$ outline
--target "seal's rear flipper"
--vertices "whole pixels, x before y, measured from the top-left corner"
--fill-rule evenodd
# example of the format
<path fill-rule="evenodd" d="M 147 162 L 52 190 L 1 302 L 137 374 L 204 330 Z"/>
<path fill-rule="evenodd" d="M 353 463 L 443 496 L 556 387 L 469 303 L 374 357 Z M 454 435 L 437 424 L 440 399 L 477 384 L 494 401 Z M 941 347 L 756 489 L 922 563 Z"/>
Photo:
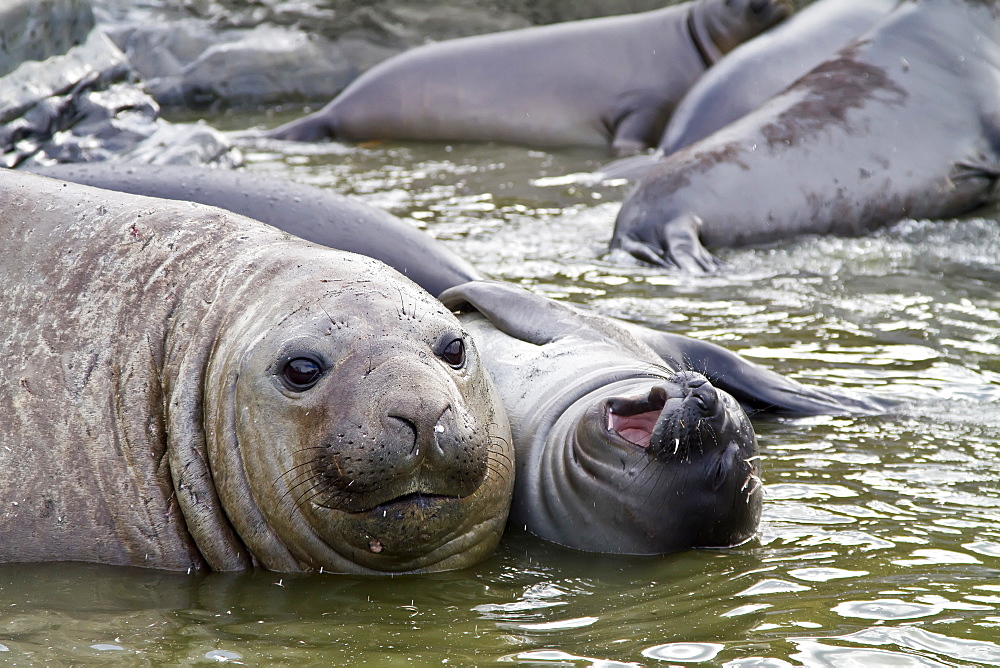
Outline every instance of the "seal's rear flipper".
<path fill-rule="evenodd" d="M 334 137 L 334 130 L 327 122 L 320 111 L 294 120 L 265 132 L 264 136 L 270 139 L 304 142 L 312 142 Z"/>
<path fill-rule="evenodd" d="M 628 325 L 634 334 L 673 366 L 695 370 L 705 375 L 717 387 L 729 393 L 741 403 L 748 412 L 764 412 L 778 415 L 881 414 L 899 404 L 894 400 L 842 390 L 812 387 L 787 378 L 747 360 L 732 352 L 714 344 L 634 325 Z"/>

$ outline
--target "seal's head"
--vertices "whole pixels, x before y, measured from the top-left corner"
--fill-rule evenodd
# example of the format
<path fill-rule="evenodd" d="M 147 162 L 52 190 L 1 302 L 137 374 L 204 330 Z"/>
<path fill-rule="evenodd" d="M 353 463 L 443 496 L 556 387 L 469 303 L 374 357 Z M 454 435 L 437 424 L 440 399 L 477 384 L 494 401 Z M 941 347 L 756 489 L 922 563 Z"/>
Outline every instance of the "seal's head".
<path fill-rule="evenodd" d="M 688 29 L 707 66 L 711 66 L 732 49 L 789 17 L 794 11 L 794 5 L 788 0 L 702 0 L 692 5 Z"/>
<path fill-rule="evenodd" d="M 721 547 L 737 545 L 752 537 L 759 522 L 762 502 L 757 440 L 745 412 L 729 394 L 715 388 L 702 374 L 686 370 L 675 374 L 665 371 L 663 379 L 640 377 L 609 383 L 582 397 L 565 415 L 575 426 L 565 432 L 574 459 L 602 492 L 600 529 L 587 535 L 584 549 L 637 554 L 663 553 L 696 547 Z"/>
<path fill-rule="evenodd" d="M 320 569 L 343 572 L 405 572 L 446 570 L 475 564 L 492 552 L 503 530 L 513 484 L 512 454 L 506 418 L 473 343 L 452 313 L 418 287 L 375 260 L 309 247 L 296 255 L 295 262 L 261 281 L 259 275 L 233 304 L 217 336 L 205 379 L 207 449 L 221 504 L 235 533 L 257 563 L 274 570 Z"/>
<path fill-rule="evenodd" d="M 476 311 L 461 320 L 489 352 L 487 362 L 509 414 L 517 453 L 518 469 L 511 522 L 547 540 L 582 550 L 634 554 L 656 554 L 698 547 L 729 547 L 751 539 L 759 522 L 762 500 L 756 437 L 745 412 L 733 397 L 712 385 L 704 375 L 673 366 L 634 334 L 625 323 L 585 312 L 509 285 L 478 281 L 447 290 L 440 297 L 447 306 Z"/>

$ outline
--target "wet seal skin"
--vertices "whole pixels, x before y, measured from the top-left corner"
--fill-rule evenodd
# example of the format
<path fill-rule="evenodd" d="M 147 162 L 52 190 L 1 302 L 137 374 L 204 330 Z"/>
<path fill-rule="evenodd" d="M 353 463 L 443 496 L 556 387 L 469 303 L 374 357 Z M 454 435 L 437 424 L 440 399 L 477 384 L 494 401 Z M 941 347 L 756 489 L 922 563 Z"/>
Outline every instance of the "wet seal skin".
<path fill-rule="evenodd" d="M 449 289 L 440 297 L 447 306 L 462 311 L 460 318 L 479 346 L 509 415 L 516 450 L 517 474 L 510 522 L 552 542 L 587 551 L 635 554 L 655 554 L 699 547 L 725 547 L 739 544 L 753 537 L 760 518 L 762 494 L 757 440 L 745 410 L 787 415 L 882 412 L 887 407 L 878 400 L 807 387 L 755 365 L 717 346 L 592 314 L 503 283 L 479 281 Z"/>
<path fill-rule="evenodd" d="M 803 234 L 859 235 L 906 218 L 947 218 L 996 201 L 1000 156 L 1000 31 L 996 30 L 1000 8 L 997 0 L 906 0 L 867 31 L 760 108 L 698 142 L 662 159 L 627 197 L 618 216 L 611 245 L 650 263 L 697 273 L 716 269 L 720 265 L 708 249 L 763 244 Z"/>
<path fill-rule="evenodd" d="M 699 78 L 676 107 L 654 152 L 621 159 L 602 167 L 596 176 L 601 180 L 625 179 L 636 181 L 648 172 L 662 158 L 709 135 L 752 111 L 828 58 L 852 39 L 868 29 L 894 7 L 898 0 L 820 0 L 810 4 L 787 20 L 758 37 L 740 45 Z"/>
<path fill-rule="evenodd" d="M 262 221 L 308 241 L 345 251 L 359 253 L 385 262 L 435 296 L 447 288 L 482 277 L 469 263 L 426 234 L 388 213 L 332 191 L 259 174 L 219 169 L 202 169 L 184 166 L 134 165 L 108 162 L 26 167 L 32 172 L 68 181 L 135 194 L 215 206 Z"/>
<path fill-rule="evenodd" d="M 753 432 L 744 413 L 789 415 L 882 413 L 891 406 L 884 400 L 802 385 L 758 366 L 719 346 L 588 313 L 504 283 L 481 281 L 454 283 L 440 297 L 461 311 L 460 322 L 474 340 L 508 413 L 518 462 L 512 523 L 526 527 L 541 537 L 583 550 L 650 554 L 701 546 L 733 545 L 753 535 L 759 514 L 759 469 Z M 270 188 L 248 191 L 240 173 L 211 171 L 204 188 L 181 188 L 170 180 L 200 183 L 206 170 L 194 168 L 170 169 L 136 166 L 125 169 L 108 165 L 89 164 L 46 170 L 109 188 L 127 188 L 147 193 L 190 192 L 208 203 L 239 199 L 241 209 L 294 232 L 299 224 L 281 212 L 293 209 L 303 187 L 272 179 Z M 359 247 L 351 224 L 343 224 L 361 205 L 353 203 L 346 210 L 328 209 L 316 237 L 335 247 L 342 243 L 359 252 L 378 253 L 387 262 L 407 245 L 388 243 L 397 225 L 382 226 L 383 217 L 364 218 L 372 223 Z M 436 286 L 456 280 L 443 245 L 429 239 L 422 247 L 420 273 Z M 412 268 L 410 254 L 403 253 L 398 263 Z M 594 507 L 592 495 L 608 501 Z"/>
<path fill-rule="evenodd" d="M 793 8 L 787 0 L 696 0 L 650 12 L 577 21 L 450 40 L 413 49 L 388 60 L 365 73 L 319 111 L 267 132 L 268 137 L 297 141 L 395 139 L 439 141 L 494 141 L 534 146 L 609 145 L 615 154 L 628 154 L 656 144 L 671 110 L 700 75 L 725 53 L 789 16 Z"/>
<path fill-rule="evenodd" d="M 451 312 L 404 277 L 376 260 L 314 245 L 252 220 L 210 207 L 116 193 L 13 171 L 0 171 L 0 229 L 7 241 L 0 262 L 0 424 L 0 501 L 4 531 L 0 562 L 82 561 L 177 570 L 262 568 L 281 571 L 322 570 L 348 573 L 424 572 L 469 567 L 492 553 L 505 525 L 513 484 L 511 439 L 505 413 L 472 339 Z"/>

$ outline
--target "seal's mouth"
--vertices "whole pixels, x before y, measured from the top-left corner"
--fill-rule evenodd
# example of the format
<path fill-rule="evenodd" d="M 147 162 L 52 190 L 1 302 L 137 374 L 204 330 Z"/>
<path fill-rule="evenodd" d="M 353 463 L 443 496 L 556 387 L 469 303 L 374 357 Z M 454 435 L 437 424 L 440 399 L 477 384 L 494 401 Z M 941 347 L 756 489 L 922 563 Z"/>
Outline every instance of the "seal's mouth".
<path fill-rule="evenodd" d="M 605 407 L 605 414 L 607 429 L 611 434 L 637 447 L 646 449 L 650 447 L 653 431 L 667 400 L 667 394 L 661 387 L 653 387 L 647 396 L 642 398 L 616 398 L 608 400 Z"/>
<path fill-rule="evenodd" d="M 372 517 L 380 515 L 386 519 L 403 519 L 403 516 L 415 512 L 425 511 L 430 512 L 436 510 L 449 503 L 459 501 L 462 497 L 422 492 L 412 492 L 388 500 L 382 501 L 369 507 L 359 508 L 347 508 L 337 505 L 317 504 L 332 510 L 338 510 L 351 515 Z"/>

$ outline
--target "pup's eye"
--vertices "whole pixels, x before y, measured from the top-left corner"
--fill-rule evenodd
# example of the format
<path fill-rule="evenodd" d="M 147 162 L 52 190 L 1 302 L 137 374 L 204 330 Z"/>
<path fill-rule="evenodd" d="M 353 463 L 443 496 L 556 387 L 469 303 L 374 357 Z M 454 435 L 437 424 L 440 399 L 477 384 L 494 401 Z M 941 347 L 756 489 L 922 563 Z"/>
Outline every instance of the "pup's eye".
<path fill-rule="evenodd" d="M 453 368 L 458 369 L 462 368 L 465 363 L 465 346 L 462 338 L 455 338 L 442 347 L 439 354 L 440 357 Z"/>
<path fill-rule="evenodd" d="M 282 378 L 287 388 L 296 392 L 302 392 L 310 389 L 316 385 L 323 373 L 323 369 L 317 360 L 306 357 L 296 357 L 287 362 L 281 372 Z"/>

